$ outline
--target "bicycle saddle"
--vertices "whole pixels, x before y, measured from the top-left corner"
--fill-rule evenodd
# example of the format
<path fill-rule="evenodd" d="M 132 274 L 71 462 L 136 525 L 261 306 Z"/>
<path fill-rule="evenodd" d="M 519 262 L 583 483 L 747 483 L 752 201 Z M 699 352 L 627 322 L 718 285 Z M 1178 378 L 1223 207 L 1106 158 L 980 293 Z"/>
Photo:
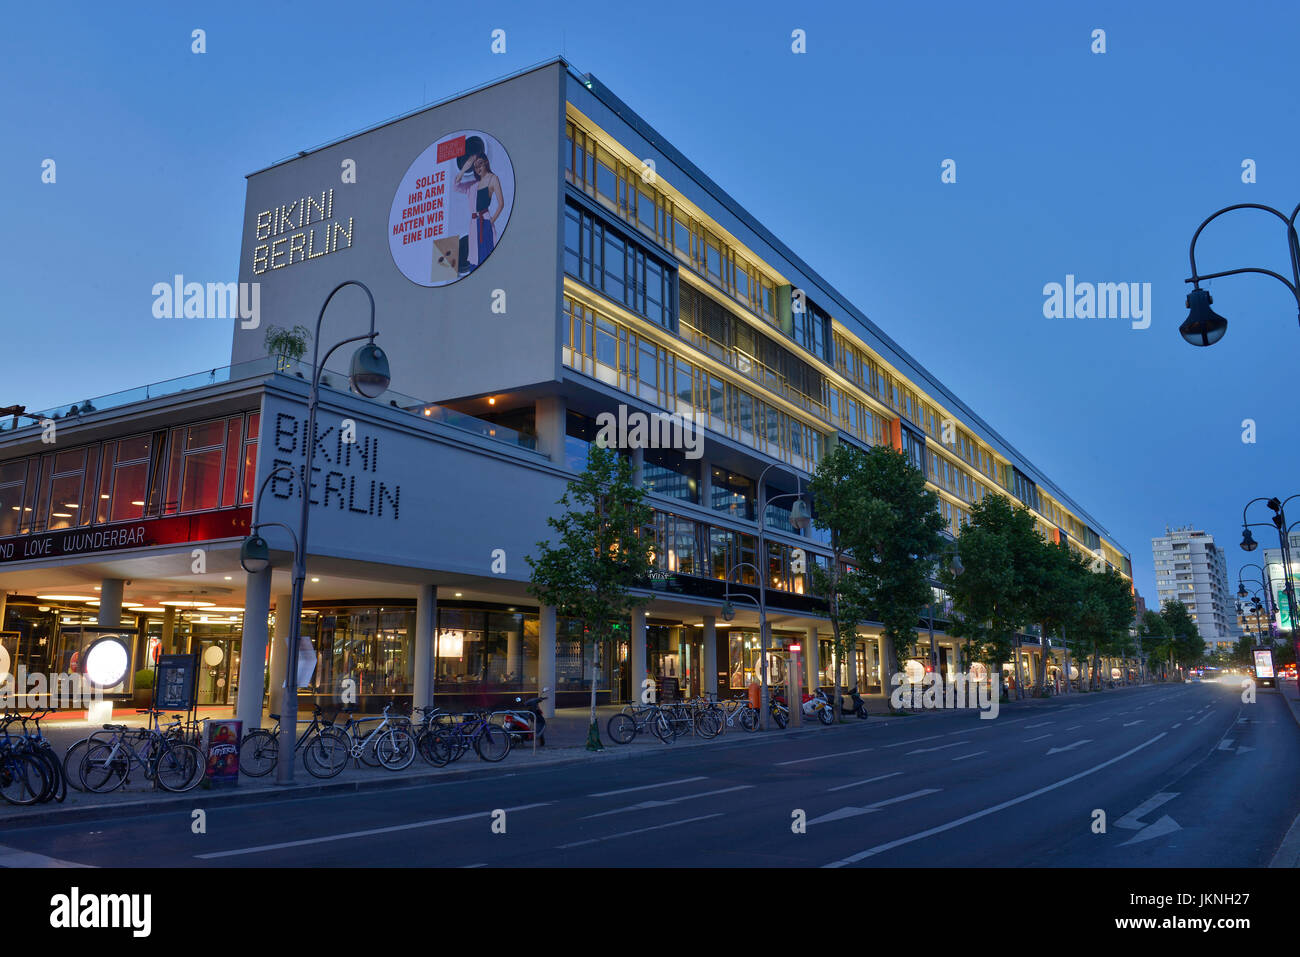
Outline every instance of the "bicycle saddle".
<path fill-rule="evenodd" d="M 128 728 L 124 725 L 106 724 L 102 726 L 106 730 L 116 732 L 125 732 Z"/>

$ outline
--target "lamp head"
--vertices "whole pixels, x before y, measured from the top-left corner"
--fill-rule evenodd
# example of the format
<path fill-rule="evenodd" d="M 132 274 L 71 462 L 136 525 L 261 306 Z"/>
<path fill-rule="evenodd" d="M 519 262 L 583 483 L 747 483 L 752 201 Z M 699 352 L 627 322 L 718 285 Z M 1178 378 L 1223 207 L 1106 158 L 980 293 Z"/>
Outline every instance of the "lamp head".
<path fill-rule="evenodd" d="M 734 620 L 735 616 L 735 609 L 733 604 L 729 600 L 723 604 L 721 611 L 721 616 L 725 621 L 730 622 Z"/>
<path fill-rule="evenodd" d="M 1243 528 L 1243 538 L 1239 546 L 1245 551 L 1252 552 L 1257 548 L 1258 544 L 1253 538 L 1253 536 L 1248 528 Z"/>
<path fill-rule="evenodd" d="M 383 350 L 372 341 L 360 347 L 352 357 L 349 376 L 351 386 L 354 392 L 368 398 L 376 398 L 388 389 L 391 379 L 389 360 Z"/>
<path fill-rule="evenodd" d="M 1213 301 L 1209 292 L 1196 286 L 1187 294 L 1186 303 L 1189 309 L 1189 315 L 1179 328 L 1180 335 L 1190 344 L 1196 346 L 1209 346 L 1218 342 L 1226 332 L 1227 320 L 1215 313 L 1210 307 Z"/>
<path fill-rule="evenodd" d="M 1236 595 L 1240 598 L 1246 598 L 1248 593 L 1243 584 L 1239 582 L 1239 587 Z"/>
<path fill-rule="evenodd" d="M 805 502 L 801 499 L 796 499 L 791 510 L 789 521 L 792 527 L 800 531 L 804 531 L 810 527 L 812 523 L 812 517 L 809 509 Z"/>
<path fill-rule="evenodd" d="M 260 534 L 254 533 L 243 541 L 240 551 L 240 564 L 247 573 L 256 574 L 265 570 L 270 564 L 270 552 L 269 545 Z"/>

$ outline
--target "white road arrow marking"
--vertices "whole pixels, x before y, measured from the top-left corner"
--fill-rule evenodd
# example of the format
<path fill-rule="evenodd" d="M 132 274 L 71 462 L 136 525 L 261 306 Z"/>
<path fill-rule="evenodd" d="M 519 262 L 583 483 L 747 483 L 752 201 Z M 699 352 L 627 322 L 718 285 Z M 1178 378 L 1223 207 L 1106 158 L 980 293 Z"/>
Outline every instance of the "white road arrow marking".
<path fill-rule="evenodd" d="M 1217 750 L 1231 750 L 1233 745 L 1234 739 L 1230 739 L 1224 738 L 1219 744 Z"/>
<path fill-rule="evenodd" d="M 875 812 L 890 804 L 898 803 L 941 791 L 941 788 L 927 788 L 881 801 L 862 807 L 845 807 L 813 819 L 807 821 L 806 824 L 825 823 Z"/>
<path fill-rule="evenodd" d="M 1062 747 L 1052 747 L 1046 754 L 1050 756 L 1051 754 L 1073 750 L 1087 743 L 1090 743 L 1091 739 L 1082 739 L 1069 745 Z"/>
<path fill-rule="evenodd" d="M 1166 814 L 1154 823 L 1145 827 L 1134 837 L 1119 846 L 1126 846 L 1145 841 L 1172 833 L 1181 829 L 1180 825 Z"/>
<path fill-rule="evenodd" d="M 1255 748 L 1250 746 L 1239 746 L 1237 749 L 1237 754 L 1243 754 L 1247 752 L 1255 750 Z"/>
<path fill-rule="evenodd" d="M 1114 826 L 1129 829 L 1138 830 L 1148 827 L 1140 819 L 1154 809 L 1178 796 L 1178 792 L 1159 792 L 1116 821 Z"/>

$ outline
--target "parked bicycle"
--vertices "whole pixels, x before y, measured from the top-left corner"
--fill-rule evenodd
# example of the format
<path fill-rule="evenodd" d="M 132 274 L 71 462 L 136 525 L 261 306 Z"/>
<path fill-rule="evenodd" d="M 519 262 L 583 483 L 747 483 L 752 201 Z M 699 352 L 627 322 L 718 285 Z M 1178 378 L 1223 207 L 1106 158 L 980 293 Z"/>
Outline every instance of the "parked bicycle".
<path fill-rule="evenodd" d="M 133 729 L 123 725 L 106 724 L 103 729 L 111 734 L 108 740 L 98 739 L 88 746 L 79 765 L 79 777 L 83 789 L 97 793 L 113 791 L 127 783 L 133 766 L 139 766 L 147 778 L 166 791 L 180 792 L 191 790 L 202 780 L 206 767 L 204 755 L 198 747 L 175 738 L 153 726 Z"/>
<path fill-rule="evenodd" d="M 322 708 L 315 706 L 313 719 L 297 738 L 293 753 L 303 752 L 304 765 L 309 773 L 318 778 L 332 778 L 342 771 L 351 755 L 351 739 L 330 720 L 324 720 Z M 271 729 L 253 729 L 245 734 L 240 749 L 240 771 L 251 777 L 261 777 L 270 773 L 278 764 L 281 715 L 271 714 L 275 724 Z"/>
<path fill-rule="evenodd" d="M 512 739 L 510 734 L 500 725 L 491 722 L 489 711 L 464 713 L 437 724 L 427 743 L 428 753 L 426 757 L 433 765 L 441 767 L 459 759 L 472 748 L 482 761 L 497 762 L 503 760 L 511 749 Z"/>
<path fill-rule="evenodd" d="M 4 739 L 0 744 L 0 794 L 10 803 L 26 805 L 51 801 L 61 802 L 66 799 L 67 781 L 63 773 L 62 764 L 40 728 L 40 720 L 51 712 L 46 709 L 25 715 L 18 712 L 6 712 L 0 720 L 0 728 L 4 733 Z M 10 734 L 9 728 L 15 721 L 21 724 L 20 736 L 16 738 Z"/>
<path fill-rule="evenodd" d="M 657 705 L 651 704 L 639 706 L 629 705 L 620 712 L 612 716 L 607 723 L 607 730 L 612 740 L 621 744 L 631 743 L 642 731 L 650 733 L 663 742 L 670 743 L 675 739 L 672 716 Z"/>
<path fill-rule="evenodd" d="M 415 739 L 409 729 L 409 722 L 404 716 L 390 715 L 390 710 L 394 707 L 391 701 L 383 710 L 382 717 L 355 718 L 351 713 L 341 731 L 348 738 L 349 756 L 353 759 L 367 764 L 373 767 L 382 766 L 390 770 L 402 770 L 409 766 L 414 759 L 416 751 Z M 363 736 L 364 725 L 376 721 L 381 723 Z"/>

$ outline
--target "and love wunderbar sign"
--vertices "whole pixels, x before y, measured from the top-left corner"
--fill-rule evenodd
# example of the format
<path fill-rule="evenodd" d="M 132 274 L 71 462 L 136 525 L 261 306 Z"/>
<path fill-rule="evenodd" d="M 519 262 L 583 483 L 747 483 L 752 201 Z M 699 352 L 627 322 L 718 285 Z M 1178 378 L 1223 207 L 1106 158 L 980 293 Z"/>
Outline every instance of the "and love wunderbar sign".
<path fill-rule="evenodd" d="M 177 544 L 247 536 L 251 521 L 251 508 L 244 507 L 213 512 L 37 533 L 0 539 L 0 565 L 16 562 L 102 553 L 151 546 Z"/>

